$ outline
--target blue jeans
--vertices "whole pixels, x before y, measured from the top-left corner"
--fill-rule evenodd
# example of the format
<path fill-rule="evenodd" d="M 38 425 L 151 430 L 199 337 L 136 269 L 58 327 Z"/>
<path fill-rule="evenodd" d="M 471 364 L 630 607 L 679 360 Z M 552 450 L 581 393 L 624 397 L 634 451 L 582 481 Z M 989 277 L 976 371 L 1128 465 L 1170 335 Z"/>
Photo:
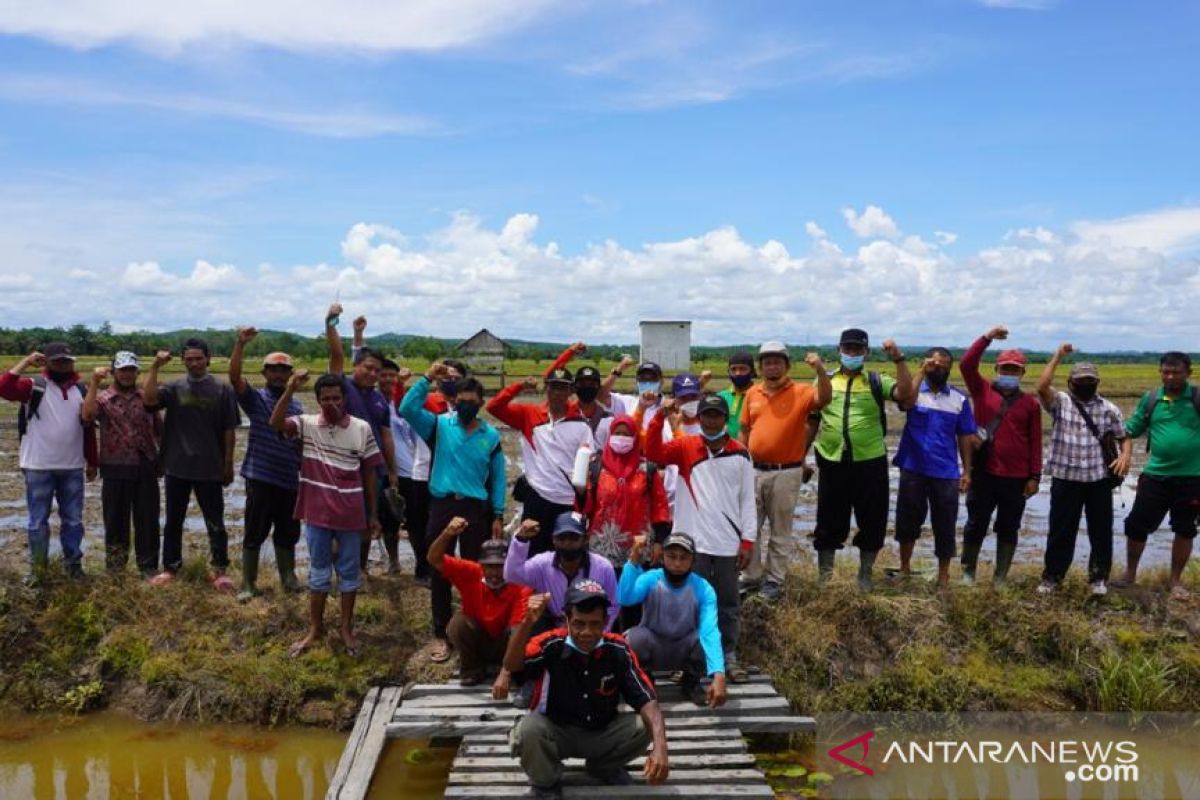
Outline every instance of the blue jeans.
<path fill-rule="evenodd" d="M 355 592 L 360 586 L 359 557 L 362 531 L 339 531 L 305 523 L 304 527 L 309 556 L 308 586 L 310 591 L 320 593 L 330 593 L 332 572 L 336 567 L 339 583 L 339 591 L 344 593 Z M 337 541 L 337 561 L 333 562 L 332 544 Z"/>
<path fill-rule="evenodd" d="M 31 566 L 43 566 L 48 562 L 50 533 L 49 522 L 53 501 L 57 502 L 60 521 L 60 536 L 65 566 L 81 566 L 82 557 L 84 488 L 84 471 L 80 469 L 52 470 L 37 470 L 25 469 L 24 473 L 26 484 L 26 498 L 28 513 L 28 535 Z"/>

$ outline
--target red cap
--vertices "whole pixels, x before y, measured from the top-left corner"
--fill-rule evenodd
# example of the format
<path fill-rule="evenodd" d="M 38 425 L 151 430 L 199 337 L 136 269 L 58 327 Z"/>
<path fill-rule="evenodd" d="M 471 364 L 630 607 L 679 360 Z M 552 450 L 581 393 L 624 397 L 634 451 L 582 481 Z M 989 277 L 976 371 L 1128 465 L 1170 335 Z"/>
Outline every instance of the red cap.
<path fill-rule="evenodd" d="M 996 361 L 997 366 L 1008 364 L 1019 365 L 1017 366 L 1026 367 L 1026 358 L 1022 351 L 1018 349 L 1008 349 L 1000 353 Z"/>

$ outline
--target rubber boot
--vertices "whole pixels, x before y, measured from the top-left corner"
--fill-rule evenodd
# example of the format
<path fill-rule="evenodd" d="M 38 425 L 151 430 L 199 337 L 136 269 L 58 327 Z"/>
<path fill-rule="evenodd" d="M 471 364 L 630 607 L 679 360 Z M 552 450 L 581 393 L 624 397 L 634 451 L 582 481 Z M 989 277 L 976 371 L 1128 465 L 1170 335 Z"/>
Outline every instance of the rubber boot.
<path fill-rule="evenodd" d="M 277 567 L 279 573 L 281 584 L 287 593 L 297 593 L 303 590 L 295 573 L 295 551 L 293 547 L 287 547 L 275 546 L 274 550 Z"/>
<path fill-rule="evenodd" d="M 817 550 L 818 559 L 819 582 L 823 584 L 828 582 L 833 575 L 835 560 L 836 550 L 831 549 Z"/>
<path fill-rule="evenodd" d="M 977 563 L 982 543 L 972 543 L 964 542 L 962 551 L 961 564 L 963 573 L 962 578 L 962 583 L 966 585 L 973 585 L 975 581 Z"/>
<path fill-rule="evenodd" d="M 247 602 L 260 594 L 256 586 L 258 574 L 260 553 L 259 548 L 243 547 L 242 556 L 243 587 L 237 598 L 239 602 Z"/>
<path fill-rule="evenodd" d="M 878 555 L 878 551 L 866 551 L 860 550 L 860 565 L 857 580 L 859 589 L 864 592 L 868 592 L 872 590 L 873 586 L 872 572 L 876 559 Z"/>
<path fill-rule="evenodd" d="M 998 543 L 993 578 L 993 583 L 999 585 L 1006 583 L 1008 573 L 1015 555 L 1016 545 L 1012 543 Z"/>

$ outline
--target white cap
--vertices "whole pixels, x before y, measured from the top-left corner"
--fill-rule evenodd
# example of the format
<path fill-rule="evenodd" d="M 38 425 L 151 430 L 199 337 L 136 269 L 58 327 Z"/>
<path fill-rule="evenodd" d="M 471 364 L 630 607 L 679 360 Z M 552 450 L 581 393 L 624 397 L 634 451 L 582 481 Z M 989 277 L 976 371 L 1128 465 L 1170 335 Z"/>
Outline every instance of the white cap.
<path fill-rule="evenodd" d="M 766 355 L 779 355 L 790 361 L 790 357 L 786 346 L 782 341 L 776 340 L 770 340 L 761 345 L 758 352 L 758 358 L 760 362 Z"/>
<path fill-rule="evenodd" d="M 114 355 L 113 362 L 113 369 L 120 369 L 128 367 L 139 368 L 139 361 L 137 355 L 129 351 L 119 351 Z"/>

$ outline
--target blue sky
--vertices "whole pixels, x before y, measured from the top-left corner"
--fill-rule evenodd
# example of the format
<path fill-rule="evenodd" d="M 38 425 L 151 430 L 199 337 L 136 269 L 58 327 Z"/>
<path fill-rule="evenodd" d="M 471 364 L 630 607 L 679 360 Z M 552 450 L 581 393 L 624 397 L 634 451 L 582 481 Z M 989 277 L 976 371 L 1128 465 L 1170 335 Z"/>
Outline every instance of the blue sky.
<path fill-rule="evenodd" d="M 0 311 L 8 325 L 110 321 L 124 327 L 254 324 L 308 331 L 335 294 L 378 329 L 465 336 L 484 324 L 507 336 L 631 342 L 639 318 L 692 318 L 698 342 L 719 343 L 771 337 L 829 342 L 843 326 L 860 325 L 904 340 L 963 342 L 995 323 L 1008 323 L 1018 341 L 1041 347 L 1069 338 L 1086 348 L 1182 346 L 1200 290 L 1200 197 L 1195 76 L 1200 73 L 1200 8 L 1193 4 L 1022 0 L 828 3 L 416 0 L 408 2 L 201 4 L 168 17 L 144 0 L 92 0 L 62 7 L 0 8 Z"/>

